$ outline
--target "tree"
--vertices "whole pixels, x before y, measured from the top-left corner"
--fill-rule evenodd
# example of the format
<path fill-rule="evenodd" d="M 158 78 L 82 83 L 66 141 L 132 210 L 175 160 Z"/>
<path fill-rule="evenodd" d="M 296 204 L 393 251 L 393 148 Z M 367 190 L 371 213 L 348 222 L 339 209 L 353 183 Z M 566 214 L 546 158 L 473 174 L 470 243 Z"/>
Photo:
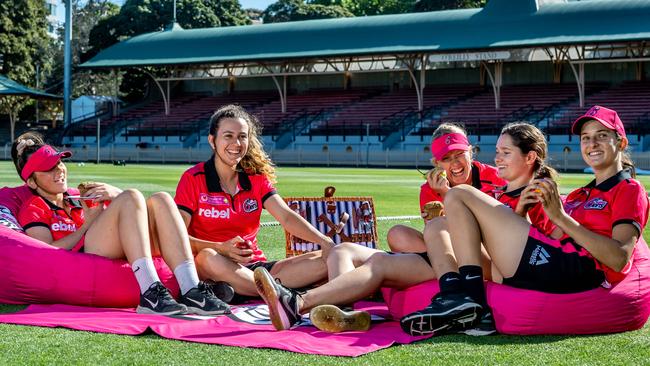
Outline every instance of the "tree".
<path fill-rule="evenodd" d="M 484 7 L 488 0 L 418 0 L 413 7 L 413 11 L 418 12 L 423 12 L 445 10 L 468 8 L 479 8 Z"/>
<path fill-rule="evenodd" d="M 51 68 L 51 60 L 42 56 L 46 54 L 50 38 L 47 34 L 47 13 L 44 2 L 40 0 L 1 0 L 0 5 L 0 73 L 17 82 L 31 86 L 35 86 L 36 65 L 40 65 L 41 69 L 46 71 Z M 28 104 L 33 103 L 31 99 L 19 96 L 7 96 L 0 99 L 0 114 L 9 115 L 11 134 L 13 139 L 18 115 Z"/>
<path fill-rule="evenodd" d="M 34 79 L 37 64 L 47 70 L 52 64 L 49 60 L 40 58 L 46 48 L 50 38 L 47 34 L 47 13 L 44 2 L 40 0 L 1 0 L 0 5 L 0 73 L 6 75 L 13 80 L 23 84 L 34 85 Z"/>
<path fill-rule="evenodd" d="M 355 15 L 341 6 L 337 5 L 305 4 L 303 0 L 280 0 L 268 6 L 263 15 L 263 19 L 264 23 L 273 23 L 293 21 L 304 20 L 322 19 L 346 17 L 351 17 Z"/>
<path fill-rule="evenodd" d="M 415 3 L 415 0 L 309 0 L 308 3 L 313 4 L 318 4 L 327 6 L 338 5 L 348 10 L 356 16 L 364 16 L 388 14 L 394 14 L 407 13 L 411 11 Z"/>
<path fill-rule="evenodd" d="M 75 70 L 78 65 L 87 59 L 86 55 L 90 48 L 89 39 L 90 32 L 97 23 L 119 12 L 119 7 L 108 0 L 72 0 L 72 14 L 73 20 L 71 50 L 71 59 L 74 72 L 72 96 L 77 97 L 81 95 L 92 94 L 108 95 L 113 94 L 113 78 L 105 72 L 92 72 Z M 63 70 L 64 50 L 62 41 L 54 40 L 52 47 L 51 56 L 55 62 L 52 72 L 49 76 L 47 83 L 49 85 L 48 92 L 62 92 L 63 84 L 62 80 Z M 60 39 L 64 39 L 64 28 L 60 27 L 57 31 Z"/>
<path fill-rule="evenodd" d="M 90 32 L 89 42 L 91 49 L 85 56 L 89 58 L 95 55 L 100 51 L 120 41 L 140 34 L 163 30 L 171 24 L 173 19 L 173 9 L 172 2 L 168 0 L 127 0 L 118 13 L 110 17 L 100 20 Z M 237 0 L 177 0 L 177 24 L 186 29 L 242 25 L 251 23 Z M 143 86 L 143 81 L 148 79 L 142 71 L 128 70 L 124 76 L 121 83 L 120 90 L 126 94 L 124 99 L 128 101 L 134 101 L 142 98 L 146 90 Z"/>
<path fill-rule="evenodd" d="M 0 114 L 8 115 L 10 124 L 10 131 L 11 141 L 13 141 L 15 137 L 15 128 L 19 113 L 23 108 L 33 101 L 27 97 L 16 95 L 11 96 L 4 96 L 0 98 Z"/>

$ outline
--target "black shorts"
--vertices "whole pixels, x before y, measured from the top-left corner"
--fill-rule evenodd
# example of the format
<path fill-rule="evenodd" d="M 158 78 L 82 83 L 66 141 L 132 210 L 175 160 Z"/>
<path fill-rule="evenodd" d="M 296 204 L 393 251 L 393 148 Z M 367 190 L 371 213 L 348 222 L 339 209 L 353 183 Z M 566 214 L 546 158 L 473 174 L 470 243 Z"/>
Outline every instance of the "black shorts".
<path fill-rule="evenodd" d="M 399 253 L 392 252 L 388 251 L 390 252 L 385 252 L 391 255 L 398 254 L 414 254 L 419 255 L 430 267 L 431 265 L 431 263 L 429 258 L 427 252 L 409 253 L 397 252 Z"/>
<path fill-rule="evenodd" d="M 265 269 L 270 272 L 273 267 L 277 262 L 278 261 L 257 261 L 257 262 L 246 264 L 243 266 L 253 271 L 257 268 L 260 267 L 266 268 Z"/>
<path fill-rule="evenodd" d="M 521 260 L 514 276 L 503 279 L 503 284 L 514 287 L 539 291 L 549 293 L 575 293 L 592 289 L 599 287 L 605 280 L 604 273 L 596 267 L 596 261 L 586 254 L 585 250 L 570 239 L 561 241 L 549 238 L 538 232 L 535 228 L 531 227 L 527 242 Z"/>
<path fill-rule="evenodd" d="M 273 267 L 278 261 L 259 261 L 243 265 L 252 271 L 259 267 L 263 267 L 270 272 Z M 238 293 L 235 293 L 235 297 L 228 303 L 232 305 L 237 305 L 245 303 L 251 301 L 255 301 L 259 300 L 259 297 L 242 295 Z"/>

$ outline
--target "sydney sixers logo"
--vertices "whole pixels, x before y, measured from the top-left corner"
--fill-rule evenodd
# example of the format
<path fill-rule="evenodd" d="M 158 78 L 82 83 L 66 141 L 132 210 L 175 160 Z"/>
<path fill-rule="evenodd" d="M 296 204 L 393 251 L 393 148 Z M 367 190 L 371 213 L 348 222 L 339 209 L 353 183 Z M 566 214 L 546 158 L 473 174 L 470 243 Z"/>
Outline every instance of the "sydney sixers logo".
<path fill-rule="evenodd" d="M 595 198 L 585 203 L 584 208 L 587 210 L 602 210 L 607 206 L 608 202 L 600 198 Z"/>
<path fill-rule="evenodd" d="M 259 208 L 257 200 L 253 199 L 246 199 L 243 204 L 243 208 L 244 212 L 248 213 L 256 211 Z"/>
<path fill-rule="evenodd" d="M 598 112 L 600 109 L 600 107 L 594 106 L 586 113 L 589 116 L 594 116 L 599 113 Z"/>

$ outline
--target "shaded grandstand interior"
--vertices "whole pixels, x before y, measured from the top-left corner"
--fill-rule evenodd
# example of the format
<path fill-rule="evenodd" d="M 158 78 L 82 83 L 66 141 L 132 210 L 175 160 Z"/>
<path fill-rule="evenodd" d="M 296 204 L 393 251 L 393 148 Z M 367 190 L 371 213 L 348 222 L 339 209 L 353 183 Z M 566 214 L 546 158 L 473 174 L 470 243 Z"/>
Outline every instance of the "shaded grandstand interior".
<path fill-rule="evenodd" d="M 482 135 L 496 134 L 505 123 L 523 120 L 536 124 L 551 134 L 567 134 L 570 122 L 585 109 L 578 106 L 578 91 L 574 83 L 555 84 L 506 85 L 501 88 L 501 109 L 495 109 L 494 93 L 490 86 L 468 85 L 434 85 L 425 87 L 423 95 L 423 111 L 418 111 L 416 92 L 412 87 L 391 91 L 386 88 L 312 89 L 301 92 L 291 91 L 287 97 L 287 111 L 283 113 L 277 92 L 267 91 L 226 93 L 214 96 L 197 93 L 172 95 L 169 115 L 165 115 L 162 100 L 154 101 L 129 108 L 118 115 L 101 120 L 102 138 L 108 142 L 140 142 L 155 137 L 175 137 L 174 141 L 189 141 L 188 137 L 206 134 L 210 116 L 219 106 L 231 103 L 240 104 L 256 115 L 263 125 L 265 135 L 278 137 L 284 134 L 294 136 L 363 136 L 368 133 L 382 140 L 392 134 L 404 136 L 413 135 L 426 139 L 441 122 L 458 122 L 464 124 L 471 134 Z M 632 134 L 644 135 L 648 132 L 650 97 L 650 81 L 626 81 L 618 84 L 591 82 L 585 87 L 586 105 L 601 104 L 617 109 Z M 64 133 L 68 136 L 96 136 L 96 120 L 71 125 Z"/>

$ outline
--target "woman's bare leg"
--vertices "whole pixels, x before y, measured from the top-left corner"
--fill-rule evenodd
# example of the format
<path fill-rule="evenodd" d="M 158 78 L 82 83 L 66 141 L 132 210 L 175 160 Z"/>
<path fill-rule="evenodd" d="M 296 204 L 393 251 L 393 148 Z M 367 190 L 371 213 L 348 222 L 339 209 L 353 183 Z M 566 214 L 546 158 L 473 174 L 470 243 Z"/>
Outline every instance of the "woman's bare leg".
<path fill-rule="evenodd" d="M 387 241 L 391 251 L 397 253 L 421 253 L 427 250 L 424 242 L 423 233 L 411 227 L 403 225 L 395 225 L 389 229 L 387 236 Z"/>
<path fill-rule="evenodd" d="M 423 258 L 416 254 L 396 254 L 392 255 L 384 252 L 376 252 L 364 264 L 351 271 L 342 274 L 324 285 L 308 291 L 302 295 L 303 302 L 300 308 L 300 313 L 306 313 L 313 307 L 324 304 L 347 304 L 361 299 L 373 293 L 382 287 L 404 288 L 434 278 L 433 270 Z"/>
<path fill-rule="evenodd" d="M 284 286 L 292 288 L 299 288 L 323 281 L 327 279 L 327 266 L 322 257 L 322 251 L 315 251 L 279 260 L 272 268 L 270 273 L 274 278 L 279 279 Z M 254 283 L 252 285 L 254 289 Z"/>
<path fill-rule="evenodd" d="M 195 258 L 198 274 L 201 279 L 210 279 L 214 281 L 223 281 L 228 283 L 239 294 L 247 296 L 256 296 L 258 295 L 253 278 L 253 272 L 247 268 L 219 254 L 213 249 L 204 249 L 199 252 Z"/>
<path fill-rule="evenodd" d="M 327 259 L 327 263 L 328 277 L 330 281 L 342 274 L 351 271 L 360 266 L 369 259 L 372 255 L 381 251 L 365 247 L 361 245 L 350 243 L 342 243 L 335 246 L 332 249 Z"/>
<path fill-rule="evenodd" d="M 148 210 L 149 226 L 151 233 L 151 242 L 153 255 L 162 255 L 166 263 L 173 269 L 185 261 L 193 260 L 187 230 L 180 214 L 171 196 L 165 192 L 159 192 L 154 194 L 146 200 Z"/>
<path fill-rule="evenodd" d="M 424 233 L 424 237 L 427 249 L 427 253 L 432 265 L 434 271 L 437 278 L 448 272 L 458 272 L 458 264 L 452 247 L 447 218 L 442 216 L 429 221 L 425 226 Z M 485 279 L 490 280 L 492 271 L 492 264 L 488 255 L 484 248 L 482 248 L 481 259 L 481 265 L 483 269 L 483 274 Z"/>
<path fill-rule="evenodd" d="M 459 266 L 474 265 L 482 265 L 481 245 L 482 242 L 499 272 L 506 278 L 513 276 L 519 264 L 528 236 L 530 225 L 527 221 L 499 202 L 470 186 L 457 186 L 448 191 L 445 200 L 445 210 L 448 221 L 454 223 L 448 227 L 455 255 Z"/>
<path fill-rule="evenodd" d="M 84 248 L 85 252 L 113 259 L 126 258 L 129 263 L 144 257 L 151 257 L 150 241 L 147 214 L 147 208 L 145 200 L 141 193 L 136 190 L 129 189 L 124 191 L 114 199 L 111 203 L 96 219 L 86 233 Z"/>

